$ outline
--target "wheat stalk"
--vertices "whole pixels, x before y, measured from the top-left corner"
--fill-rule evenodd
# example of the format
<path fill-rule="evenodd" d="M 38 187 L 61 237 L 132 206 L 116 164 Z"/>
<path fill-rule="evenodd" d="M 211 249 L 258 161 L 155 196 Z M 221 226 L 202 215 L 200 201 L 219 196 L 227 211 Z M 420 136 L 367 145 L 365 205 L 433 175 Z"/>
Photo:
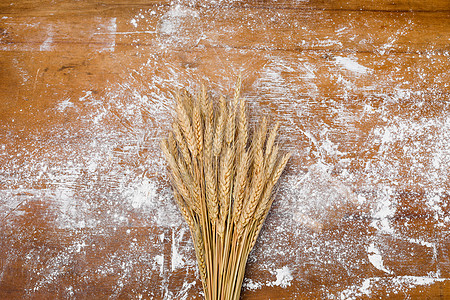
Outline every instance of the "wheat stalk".
<path fill-rule="evenodd" d="M 161 142 L 161 148 L 169 167 L 175 200 L 190 229 L 194 243 L 205 299 L 210 300 L 235 300 L 239 299 L 248 256 L 256 241 L 274 198 L 273 191 L 289 159 L 290 154 L 282 154 L 276 140 L 279 122 L 268 131 L 268 123 L 265 116 L 252 135 L 248 127 L 245 99 L 241 98 L 241 81 L 239 77 L 232 99 L 228 101 L 221 96 L 215 109 L 213 100 L 208 94 L 204 85 L 194 98 L 187 90 L 175 94 L 177 118 L 168 137 Z"/>

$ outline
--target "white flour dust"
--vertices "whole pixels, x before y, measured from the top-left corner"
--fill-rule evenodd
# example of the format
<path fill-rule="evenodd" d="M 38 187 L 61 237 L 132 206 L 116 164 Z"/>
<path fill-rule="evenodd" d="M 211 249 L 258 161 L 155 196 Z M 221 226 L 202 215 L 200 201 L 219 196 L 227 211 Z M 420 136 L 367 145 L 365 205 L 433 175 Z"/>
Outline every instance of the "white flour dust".
<path fill-rule="evenodd" d="M 291 270 L 286 266 L 283 267 L 283 268 L 275 270 L 276 274 L 276 280 L 270 283 L 269 285 L 278 286 L 285 288 L 291 285 L 291 283 L 293 279 L 291 272 Z"/>
<path fill-rule="evenodd" d="M 389 274 L 393 273 L 391 271 L 387 270 L 383 263 L 382 254 L 381 256 L 380 252 L 378 248 L 377 249 L 374 243 L 371 243 L 368 248 L 367 250 L 368 254 L 368 258 L 370 262 L 373 266 L 379 270 Z"/>
<path fill-rule="evenodd" d="M 369 68 L 363 66 L 350 58 L 346 57 L 336 56 L 338 57 L 335 57 L 336 62 L 344 68 L 356 74 L 357 75 L 365 74 L 371 71 Z"/>

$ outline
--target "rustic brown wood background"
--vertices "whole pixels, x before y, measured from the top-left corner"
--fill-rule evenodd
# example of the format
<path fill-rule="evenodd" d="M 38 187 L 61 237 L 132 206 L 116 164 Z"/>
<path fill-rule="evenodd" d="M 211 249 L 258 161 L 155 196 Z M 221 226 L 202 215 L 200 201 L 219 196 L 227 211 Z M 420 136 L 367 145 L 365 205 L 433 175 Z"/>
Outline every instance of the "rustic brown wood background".
<path fill-rule="evenodd" d="M 249 100 L 252 117 L 259 112 L 282 122 L 281 143 L 294 154 L 282 179 L 276 201 L 249 262 L 242 299 L 450 299 L 450 1 L 389 0 L 305 1 L 284 0 L 202 1 L 113 0 L 97 1 L 23 1 L 0 2 L 0 299 L 201 299 L 201 289 L 190 236 L 173 202 L 157 141 L 169 130 L 172 113 L 171 90 L 186 86 L 194 91 L 203 82 L 216 94 L 230 94 L 238 74 L 243 74 L 243 95 Z"/>

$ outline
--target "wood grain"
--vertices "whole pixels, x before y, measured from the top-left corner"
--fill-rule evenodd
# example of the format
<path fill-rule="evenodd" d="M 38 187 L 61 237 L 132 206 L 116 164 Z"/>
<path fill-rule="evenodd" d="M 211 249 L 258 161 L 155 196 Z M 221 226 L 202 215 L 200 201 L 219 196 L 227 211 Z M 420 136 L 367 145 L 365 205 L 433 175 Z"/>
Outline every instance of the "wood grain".
<path fill-rule="evenodd" d="M 277 198 L 250 259 L 242 299 L 450 299 L 450 135 L 450 1 L 244 1 L 214 2 L 182 1 L 177 4 L 166 1 L 83 1 L 24 1 L 0 2 L 0 299 L 201 299 L 201 288 L 190 235 L 172 199 L 165 167 L 158 146 L 160 137 L 166 134 L 173 116 L 171 90 L 185 86 L 194 88 L 204 81 L 215 94 L 230 94 L 238 74 L 243 76 L 243 92 L 250 104 L 251 125 L 259 112 L 281 122 L 281 144 L 294 154 L 282 179 Z"/>

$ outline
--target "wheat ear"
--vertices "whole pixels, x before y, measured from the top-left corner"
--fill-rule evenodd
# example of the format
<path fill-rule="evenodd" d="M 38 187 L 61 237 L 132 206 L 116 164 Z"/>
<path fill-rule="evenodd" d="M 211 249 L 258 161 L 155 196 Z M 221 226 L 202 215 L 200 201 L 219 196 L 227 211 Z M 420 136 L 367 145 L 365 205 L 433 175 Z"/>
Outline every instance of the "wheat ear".
<path fill-rule="evenodd" d="M 220 206 L 219 219 L 217 226 L 217 230 L 220 236 L 224 236 L 223 235 L 226 219 L 228 215 L 230 204 L 230 190 L 232 178 L 233 162 L 233 150 L 231 147 L 227 147 L 223 154 L 221 158 L 221 162 L 219 180 L 219 202 Z"/>
<path fill-rule="evenodd" d="M 197 150 L 194 132 L 191 123 L 191 121 L 186 110 L 184 106 L 181 102 L 178 102 L 176 107 L 178 118 L 178 123 L 183 133 L 183 135 L 187 143 L 187 145 L 191 153 L 194 157 L 197 155 Z"/>
<path fill-rule="evenodd" d="M 214 156 L 218 157 L 220 155 L 222 148 L 222 144 L 224 136 L 227 119 L 227 108 L 226 102 L 224 97 L 220 97 L 219 117 L 215 132 L 213 144 L 213 150 Z"/>
<path fill-rule="evenodd" d="M 248 256 L 257 239 L 274 198 L 274 189 L 291 155 L 281 153 L 280 147 L 276 142 L 276 137 L 280 124 L 276 123 L 267 133 L 267 119 L 264 117 L 256 130 L 249 130 L 245 98 L 241 98 L 241 78 L 239 77 L 232 99 L 227 101 L 225 97 L 220 97 L 218 107 L 214 107 L 213 99 L 209 97 L 204 85 L 194 98 L 189 92 L 184 90 L 175 94 L 177 116 L 167 139 L 161 140 L 161 148 L 170 170 L 170 177 L 174 192 L 175 201 L 188 225 L 193 238 L 200 276 L 206 300 L 238 300 L 241 288 Z"/>

